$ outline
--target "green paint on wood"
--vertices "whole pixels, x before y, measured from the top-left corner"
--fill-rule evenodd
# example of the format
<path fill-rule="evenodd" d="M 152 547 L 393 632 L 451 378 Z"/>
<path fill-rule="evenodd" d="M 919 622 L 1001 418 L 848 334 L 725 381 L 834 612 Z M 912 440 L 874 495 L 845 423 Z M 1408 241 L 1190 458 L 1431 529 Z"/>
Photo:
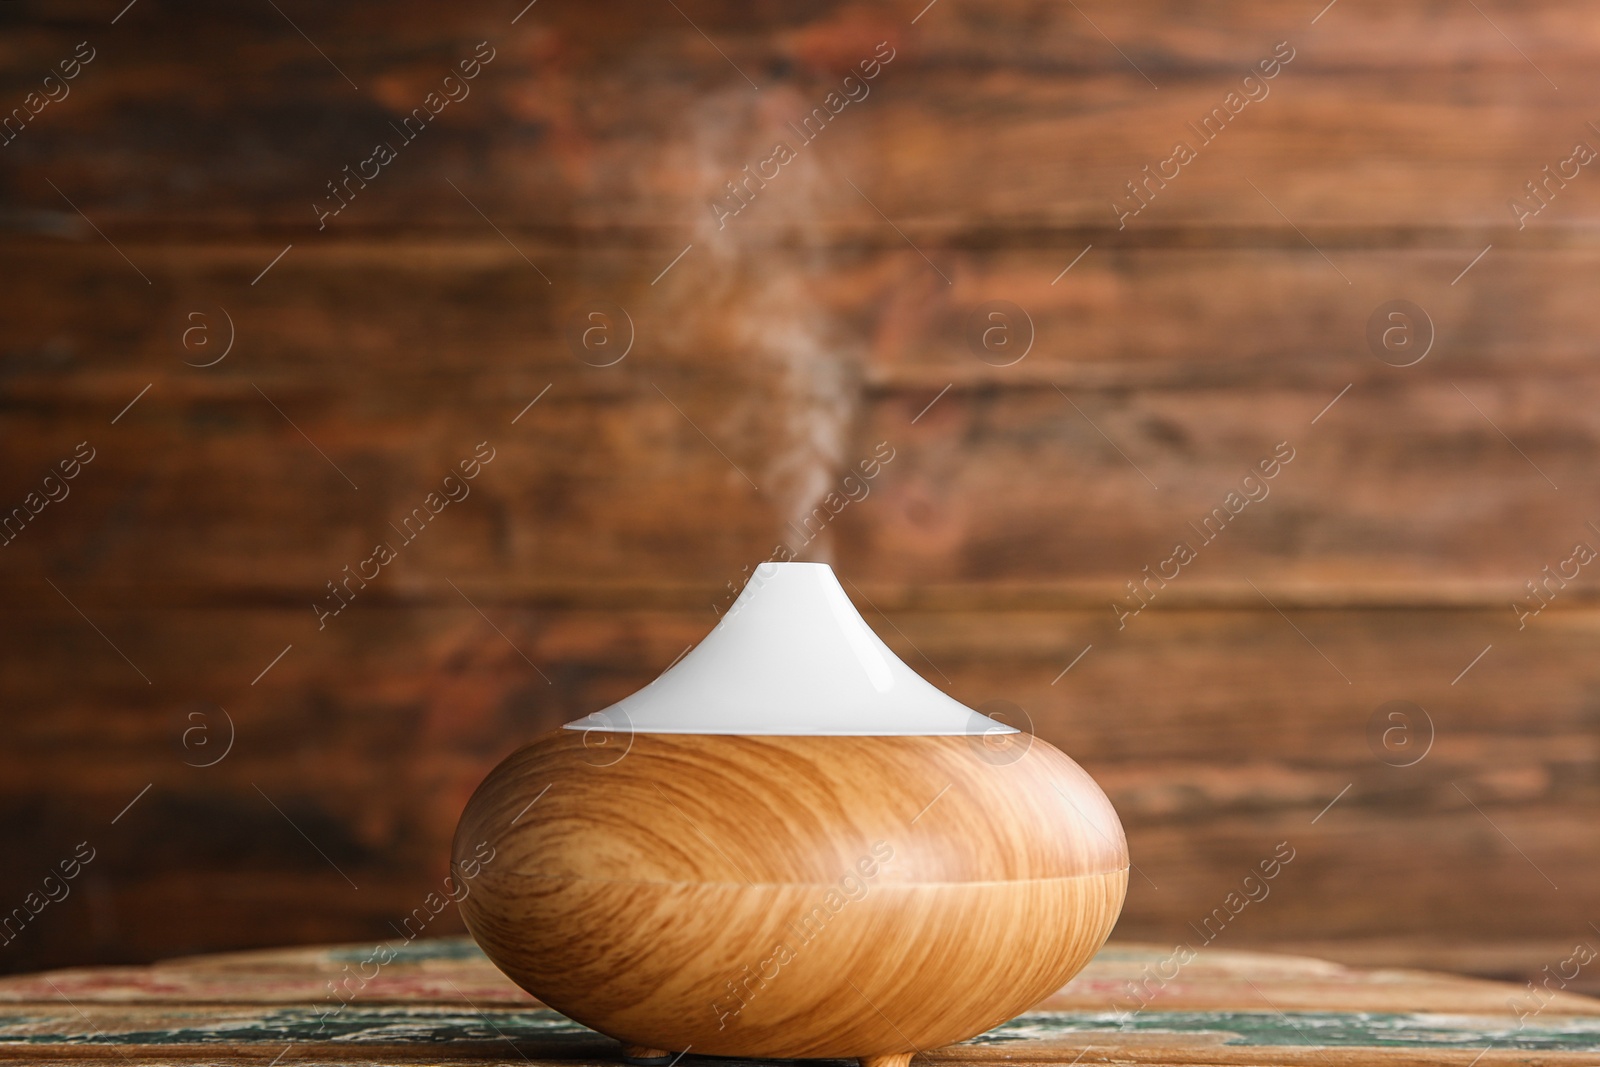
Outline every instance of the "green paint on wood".
<path fill-rule="evenodd" d="M 1389 1047 L 1555 1051 L 1600 1053 L 1600 1018 L 1540 1018 L 1521 1030 L 1490 1018 L 1419 1013 L 1400 1014 L 1312 1012 L 1151 1012 L 1124 1017 L 1114 1013 L 1037 1012 L 1024 1015 L 972 1040 L 978 1045 L 1081 1038 L 1083 1044 L 1115 1046 L 1118 1034 L 1172 1034 L 1177 1044 L 1203 1037 L 1229 1046 Z M 439 1044 L 456 1041 L 524 1041 L 542 1044 L 593 1044 L 597 1034 L 555 1012 L 542 1009 L 480 1012 L 433 1006 L 352 1007 L 327 1018 L 316 1008 L 274 1008 L 248 1011 L 236 1008 L 174 1009 L 162 1013 L 168 1025 L 159 1028 L 95 1030 L 70 1013 L 30 1014 L 0 1011 L 0 1045 L 119 1045 L 336 1043 Z"/>
<path fill-rule="evenodd" d="M 418 963 L 440 961 L 487 961 L 487 957 L 475 942 L 468 938 L 426 938 L 409 941 L 398 938 L 380 943 L 393 955 L 392 963 Z M 358 963 L 370 960 L 378 954 L 379 944 L 367 945 L 347 945 L 329 949 L 320 955 L 328 961 L 341 963 Z"/>
<path fill-rule="evenodd" d="M 305 1042 L 432 1044 L 453 1041 L 537 1040 L 546 1044 L 563 1039 L 593 1041 L 596 1033 L 551 1010 L 541 1009 L 480 1012 L 428 1006 L 348 1008 L 326 1018 L 320 1009 L 292 1007 L 243 1012 L 236 1009 L 173 1009 L 163 1013 L 169 1024 L 159 1029 L 113 1030 L 86 1028 L 81 1019 L 66 1015 L 45 1017 L 0 1012 L 0 1043 L 121 1045 L 217 1044 Z M 49 1024 L 75 1023 L 70 1028 L 52 1029 Z"/>
<path fill-rule="evenodd" d="M 973 1039 L 971 1043 L 994 1043 L 1082 1035 L 1091 1045 L 1090 1035 L 1103 1035 L 1107 1044 L 1114 1044 L 1116 1035 L 1171 1033 L 1181 1038 L 1202 1034 L 1226 1035 L 1223 1044 L 1254 1046 L 1481 1048 L 1491 1045 L 1502 1049 L 1600 1052 L 1600 1017 L 1566 1017 L 1535 1020 L 1521 1030 L 1501 1018 L 1419 1013 L 1320 1012 L 1148 1012 L 1126 1015 L 1118 1013 L 1036 1012 L 1024 1015 Z"/>

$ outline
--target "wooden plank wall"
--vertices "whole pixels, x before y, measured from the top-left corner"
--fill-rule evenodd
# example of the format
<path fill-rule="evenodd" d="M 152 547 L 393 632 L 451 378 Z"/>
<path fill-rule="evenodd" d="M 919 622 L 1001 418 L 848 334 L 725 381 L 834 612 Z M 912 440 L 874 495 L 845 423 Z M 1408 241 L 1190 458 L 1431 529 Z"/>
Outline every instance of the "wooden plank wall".
<path fill-rule="evenodd" d="M 1183 940 L 1281 840 L 1297 851 L 1271 896 L 1232 921 L 1219 946 L 1297 948 L 1350 960 L 1532 975 L 1594 937 L 1600 700 L 1598 588 L 1574 546 L 1600 546 L 1600 376 L 1594 364 L 1600 182 L 1574 146 L 1600 146 L 1600 22 L 1584 4 L 1036 2 L 756 3 L 217 5 L 29 0 L 0 7 L 0 105 L 22 107 L 73 54 L 93 55 L 0 149 L 4 279 L 1 508 L 64 489 L 2 547 L 0 907 L 17 907 L 82 840 L 96 851 L 70 890 L 0 948 L 0 969 L 144 959 L 240 946 L 384 937 L 440 881 L 455 815 L 485 770 L 523 739 L 624 696 L 706 633 L 745 571 L 784 542 L 835 566 L 874 627 L 922 673 L 973 706 L 1006 699 L 1103 782 L 1124 817 L 1137 866 L 1119 937 Z M 475 451 L 493 457 L 411 544 L 393 529 Z M 1026 312 L 1024 359 L 973 345 L 971 324 L 1000 300 Z M 335 617 L 328 587 L 383 539 L 401 547 Z M 1383 746 L 1368 726 L 1388 701 L 1411 701 L 1433 724 Z M 831 489 L 857 495 L 806 544 L 794 532 Z M 445 89 L 466 93 L 405 140 L 396 124 Z M 611 348 L 574 346 L 595 309 L 609 309 Z M 855 93 L 809 142 L 787 124 Z M 366 184 L 346 179 L 381 142 L 399 146 Z M 65 484 L 44 481 L 83 441 L 94 457 Z M 892 457 L 863 489 L 843 478 L 877 450 Z M 1122 609 L 1147 565 L 1178 575 Z M 1398 299 L 1415 311 L 1383 347 L 1384 305 Z M 772 177 L 715 208 L 747 163 Z M 1229 521 L 1209 542 L 1196 529 L 1219 506 Z M 1545 567 L 1567 571 L 1528 599 Z M 476 78 L 444 82 L 476 54 Z"/>

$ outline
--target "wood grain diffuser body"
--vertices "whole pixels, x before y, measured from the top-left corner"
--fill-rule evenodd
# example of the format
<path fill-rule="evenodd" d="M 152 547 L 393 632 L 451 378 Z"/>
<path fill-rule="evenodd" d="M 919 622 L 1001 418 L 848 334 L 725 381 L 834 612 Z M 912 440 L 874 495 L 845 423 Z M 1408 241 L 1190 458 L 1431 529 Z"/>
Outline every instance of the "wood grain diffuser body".
<path fill-rule="evenodd" d="M 876 1065 L 903 1064 L 912 1053 L 972 1037 L 1024 1011 L 1079 971 L 1110 934 L 1124 899 L 1129 861 L 1121 825 L 1107 798 L 1083 770 L 1051 745 L 967 709 L 910 671 L 866 626 L 825 564 L 767 563 L 705 640 L 641 692 L 519 749 L 490 773 L 463 812 L 453 847 L 458 875 L 484 840 L 497 850 L 461 904 L 468 928 L 491 960 L 547 1005 L 624 1043 L 631 1058 L 647 1061 L 680 1052 L 769 1058 L 854 1057 Z"/>

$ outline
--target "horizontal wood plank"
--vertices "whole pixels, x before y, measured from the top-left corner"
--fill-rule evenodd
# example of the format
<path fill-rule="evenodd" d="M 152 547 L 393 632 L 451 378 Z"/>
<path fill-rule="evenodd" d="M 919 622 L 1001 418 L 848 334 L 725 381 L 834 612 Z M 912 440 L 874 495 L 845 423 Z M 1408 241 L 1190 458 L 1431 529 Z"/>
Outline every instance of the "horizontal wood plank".
<path fill-rule="evenodd" d="M 1291 233 L 1297 247 L 1157 248 L 966 249 L 940 258 L 949 286 L 906 247 L 825 252 L 749 244 L 727 251 L 693 249 L 653 286 L 682 246 L 593 248 L 535 238 L 515 249 L 496 239 L 355 241 L 292 248 L 255 287 L 249 284 L 284 248 L 263 243 L 123 244 L 151 287 L 105 244 L 0 241 L 0 259 L 14 275 L 13 298 L 31 311 L 4 340 L 8 404 L 99 402 L 115 416 L 127 390 L 157 378 L 192 397 L 222 396 L 252 380 L 363 389 L 375 411 L 406 404 L 437 407 L 441 394 L 411 387 L 424 381 L 452 400 L 484 401 L 498 394 L 513 416 L 524 393 L 555 382 L 563 394 L 610 395 L 655 376 L 704 375 L 743 388 L 782 376 L 790 359 L 876 390 L 962 388 L 1220 389 L 1267 381 L 1341 387 L 1352 381 L 1388 386 L 1418 378 L 1476 380 L 1508 372 L 1556 374 L 1587 368 L 1583 337 L 1600 326 L 1594 306 L 1568 280 L 1600 269 L 1600 248 L 1496 247 L 1474 262 L 1485 246 L 1327 249 L 1333 263 Z M 569 327 L 597 309 L 620 347 L 584 349 Z M 997 300 L 1021 309 L 1003 322 L 1016 348 L 969 330 Z M 1375 313 L 1381 324 L 1412 331 L 1419 349 L 1390 348 L 1367 338 Z M 1425 314 L 1391 322 L 1379 308 L 1402 298 Z M 81 315 L 82 299 L 96 301 L 96 316 Z"/>
<path fill-rule="evenodd" d="M 150 12 L 110 26 L 86 10 L 31 27 L 12 47 L 11 96 L 19 100 L 85 37 L 99 51 L 66 98 L 40 112 L 6 149 L 16 165 L 17 225 L 45 231 L 82 226 L 47 178 L 113 235 L 190 228 L 272 229 L 311 242 L 326 236 L 314 204 L 382 139 L 399 145 L 397 158 L 349 199 L 331 226 L 487 232 L 475 206 L 501 226 L 650 226 L 711 239 L 717 221 L 709 203 L 784 137 L 803 155 L 734 224 L 761 219 L 792 231 L 822 223 L 893 237 L 872 205 L 925 241 L 954 229 L 1081 225 L 1115 228 L 1124 187 L 1186 140 L 1198 155 L 1132 224 L 1313 226 L 1517 225 L 1506 203 L 1593 133 L 1584 103 L 1596 87 L 1583 9 L 1567 4 L 1489 13 L 1430 4 L 1426 17 L 1351 3 L 1315 23 L 1267 4 L 1232 4 L 1217 17 L 1174 8 L 1080 11 L 1039 4 L 948 4 L 926 18 L 845 3 L 769 23 L 767 14 L 710 5 L 690 20 L 645 4 L 629 4 L 597 34 L 581 12 L 531 12 L 514 27 L 505 12 L 466 14 L 445 26 L 361 7 L 302 19 L 318 53 L 275 11 L 196 14 L 187 40 Z M 788 131 L 882 43 L 896 51 L 862 100 L 843 109 L 811 146 Z M 393 130 L 484 39 L 497 58 L 410 143 Z M 1536 224 L 1586 227 L 1600 210 L 1600 197 L 1578 177 Z M 1282 41 L 1294 60 L 1251 92 L 1269 94 L 1229 115 L 1224 102 Z M 1208 144 L 1189 130 L 1217 107 L 1228 121 Z M 173 164 L 161 177 L 147 168 L 152 142 Z M 197 33 L 214 47 L 187 47 Z"/>
<path fill-rule="evenodd" d="M 1438 372 L 1340 388 L 1266 383 L 1216 391 L 1154 390 L 893 391 L 840 411 L 825 392 L 795 400 L 782 378 L 731 394 L 725 381 L 638 368 L 611 397 L 550 392 L 513 426 L 540 388 L 457 400 L 450 409 L 410 414 L 382 410 L 382 392 L 276 380 L 244 371 L 201 395 L 154 388 L 114 427 L 103 408 L 35 403 L 10 415 L 19 436 L 4 499 L 39 512 L 14 528 L 0 566 L 31 600 L 57 572 L 93 604 L 135 585 L 155 604 L 249 595 L 315 601 L 348 567 L 366 572 L 372 598 L 455 599 L 448 580 L 484 596 L 532 595 L 588 580 L 597 586 L 742 585 L 741 569 L 780 550 L 838 560 L 849 573 L 892 587 L 989 584 L 1057 603 L 1236 602 L 1285 595 L 1293 602 L 1371 602 L 1429 591 L 1435 603 L 1496 604 L 1514 621 L 1513 602 L 1566 604 L 1594 593 L 1573 546 L 1595 543 L 1594 400 L 1600 381 L 1586 371 L 1525 378 L 1506 388 Z M 86 440 L 95 454 L 58 502 L 39 506 L 47 474 Z M 458 466 L 479 452 L 494 458 L 466 483 Z M 381 542 L 398 558 L 386 569 L 367 562 Z M 269 482 L 293 487 L 293 503 L 257 491 Z M 1555 576 L 1538 599 L 1526 586 L 1549 567 Z M 114 399 L 125 405 L 141 391 L 134 376 Z"/>

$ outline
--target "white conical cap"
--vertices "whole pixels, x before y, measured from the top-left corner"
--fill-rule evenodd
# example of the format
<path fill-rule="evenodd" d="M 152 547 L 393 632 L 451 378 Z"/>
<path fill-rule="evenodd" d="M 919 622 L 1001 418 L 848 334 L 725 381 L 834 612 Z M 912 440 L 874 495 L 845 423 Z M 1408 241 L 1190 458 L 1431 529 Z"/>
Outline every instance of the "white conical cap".
<path fill-rule="evenodd" d="M 873 632 L 852 605 L 829 565 L 819 563 L 769 562 L 758 566 L 745 588 L 712 632 L 651 684 L 607 708 L 566 725 L 566 729 L 645 733 L 760 735 L 976 735 L 1018 732 L 965 706 L 934 687 L 901 661 Z"/>

